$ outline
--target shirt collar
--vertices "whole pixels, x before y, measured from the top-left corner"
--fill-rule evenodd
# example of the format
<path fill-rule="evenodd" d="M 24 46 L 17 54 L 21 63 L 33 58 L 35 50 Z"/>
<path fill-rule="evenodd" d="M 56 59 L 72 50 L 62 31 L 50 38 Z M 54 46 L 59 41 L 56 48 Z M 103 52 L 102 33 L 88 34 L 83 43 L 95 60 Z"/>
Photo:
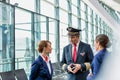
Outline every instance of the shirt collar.
<path fill-rule="evenodd" d="M 78 46 L 79 45 L 80 41 L 75 45 Z M 72 47 L 74 47 L 74 44 L 72 44 Z"/>
<path fill-rule="evenodd" d="M 47 56 L 43 56 L 41 53 L 40 55 L 43 59 L 44 61 L 48 62 L 49 61 L 49 57 L 46 55 Z"/>

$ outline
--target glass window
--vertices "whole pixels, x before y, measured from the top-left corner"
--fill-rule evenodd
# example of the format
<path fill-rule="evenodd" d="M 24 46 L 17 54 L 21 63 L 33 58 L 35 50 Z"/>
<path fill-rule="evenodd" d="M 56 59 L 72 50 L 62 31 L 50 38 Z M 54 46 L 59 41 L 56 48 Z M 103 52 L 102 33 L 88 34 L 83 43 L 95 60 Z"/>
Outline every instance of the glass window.
<path fill-rule="evenodd" d="M 68 37 L 67 33 L 68 33 L 66 29 L 67 29 L 68 25 L 66 24 L 60 23 L 60 43 L 61 41 L 60 46 L 61 44 L 60 48 L 63 48 L 68 42 L 68 38 L 66 37 Z"/>
<path fill-rule="evenodd" d="M 77 1 L 79 0 L 70 0 L 72 1 L 72 5 L 73 3 L 76 7 L 77 5 Z"/>
<path fill-rule="evenodd" d="M 56 0 L 45 0 L 48 1 L 54 4 L 54 1 Z"/>
<path fill-rule="evenodd" d="M 78 26 L 78 21 L 76 16 L 72 16 L 72 25 L 76 27 L 77 29 L 78 27 L 77 24 Z"/>
<path fill-rule="evenodd" d="M 84 11 L 85 11 L 85 3 L 81 1 L 81 10 Z"/>
<path fill-rule="evenodd" d="M 81 29 L 85 29 L 85 21 L 83 20 L 81 20 Z"/>
<path fill-rule="evenodd" d="M 60 8 L 62 8 L 66 10 L 67 12 L 68 8 L 68 5 L 67 0 L 59 0 L 59 4 Z"/>
<path fill-rule="evenodd" d="M 43 14 L 47 16 L 55 18 L 54 17 L 55 14 L 54 13 L 54 6 L 50 4 L 43 0 L 41 0 L 41 14 Z M 48 15 L 48 13 L 49 13 L 49 14 Z"/>
<path fill-rule="evenodd" d="M 31 48 L 32 50 L 31 35 L 31 19 L 32 21 L 31 17 L 31 13 L 24 11 L 20 9 L 16 8 L 15 11 L 16 14 L 14 15 L 16 16 L 15 19 L 15 62 L 16 60 L 15 67 L 17 69 L 24 68 L 27 74 L 28 72 L 29 74 L 29 71 L 31 67 L 32 58 L 33 54 Z"/>
<path fill-rule="evenodd" d="M 46 29 L 47 31 L 46 25 L 47 21 L 46 23 L 46 18 L 43 16 L 37 15 L 33 16 L 35 17 L 35 24 L 34 22 L 35 28 L 34 26 L 35 30 L 35 43 L 36 41 L 37 45 L 40 40 L 41 39 L 45 39 L 46 41 Z M 36 45 L 36 47 L 37 47 L 37 46 Z"/>
<path fill-rule="evenodd" d="M 11 14 L 13 16 L 12 12 L 13 14 L 13 8 L 11 6 L 7 5 L 5 5 L 5 4 L 0 2 L 0 72 L 8 71 L 12 70 L 13 67 L 12 67 L 14 63 L 12 63 L 13 59 L 14 59 L 13 54 L 14 56 L 13 50 L 14 52 L 14 38 L 13 40 L 14 36 L 14 34 L 13 33 L 15 32 L 10 30 L 14 30 L 14 26 L 11 25 L 13 25 L 13 21 L 12 21 L 14 17 L 11 17 Z"/>
<path fill-rule="evenodd" d="M 56 43 L 58 39 L 57 35 L 58 37 L 58 32 L 56 31 L 58 27 L 59 26 L 55 25 L 55 23 L 56 21 L 52 19 L 49 19 L 49 39 L 52 43 L 52 49 L 53 47 L 52 52 L 50 55 L 52 63 L 57 62 L 57 57 L 58 51 L 57 53 L 58 49 L 56 46 L 58 46 L 58 43 Z"/>
<path fill-rule="evenodd" d="M 35 10 L 34 3 L 35 5 L 35 0 L 10 0 L 10 2 L 11 4 L 19 6 L 28 10 L 35 11 L 34 8 Z M 29 3 L 29 4 L 28 5 L 28 3 Z"/>
<path fill-rule="evenodd" d="M 91 43 L 92 39 L 92 31 L 91 26 L 92 25 L 88 24 L 88 43 L 92 45 L 92 41 Z"/>
<path fill-rule="evenodd" d="M 49 32 L 50 34 L 54 34 L 54 35 L 58 33 L 55 33 L 56 29 L 55 24 L 55 20 L 51 19 L 49 19 Z"/>
<path fill-rule="evenodd" d="M 62 53 L 64 47 L 69 43 L 69 41 L 67 33 L 68 33 L 66 29 L 67 29 L 68 25 L 63 23 L 60 23 L 60 61 L 62 56 L 63 51 Z"/>
<path fill-rule="evenodd" d="M 17 29 L 15 31 L 16 34 L 15 34 L 16 36 L 15 36 L 16 42 L 15 42 L 16 47 L 15 48 L 16 48 L 16 58 L 21 58 L 21 57 L 32 57 L 30 55 L 32 55 L 32 53 L 30 53 L 30 50 L 31 50 L 31 32 L 30 31 L 19 30 L 19 29 Z M 27 54 L 26 51 L 28 51 Z M 19 34 L 21 34 L 21 36 Z M 22 53 L 21 52 L 22 51 Z M 19 36 L 18 35 L 19 35 Z M 24 51 L 24 52 L 23 51 Z M 28 56 L 29 55 L 29 56 Z"/>
<path fill-rule="evenodd" d="M 68 23 L 68 13 L 62 10 L 60 10 L 60 22 L 67 23 Z"/>
<path fill-rule="evenodd" d="M 41 33 L 46 33 L 47 32 L 46 29 L 47 29 L 46 26 L 47 20 L 46 22 L 46 17 L 40 16 L 39 15 L 40 21 L 40 26 L 41 24 L 40 29 L 41 27 L 40 31 L 41 29 Z M 36 29 L 37 31 L 37 28 Z"/>
<path fill-rule="evenodd" d="M 47 40 L 47 37 L 45 32 L 41 32 L 40 35 L 41 33 L 41 40 Z M 38 40 L 38 42 L 39 42 L 39 41 Z"/>
<path fill-rule="evenodd" d="M 88 15 L 91 15 L 91 8 L 88 6 L 87 5 L 88 9 Z"/>
<path fill-rule="evenodd" d="M 56 40 L 55 35 L 49 35 L 49 39 L 52 43 L 52 53 L 50 55 L 51 61 L 52 63 L 57 62 L 57 52 L 55 52 L 56 47 L 54 46 L 56 46 L 55 42 Z"/>
<path fill-rule="evenodd" d="M 22 25 L 26 24 L 25 25 L 27 24 L 31 24 L 31 14 L 28 12 L 26 12 L 20 9 L 16 8 L 15 12 L 16 14 L 15 13 L 16 18 L 15 16 L 15 21 L 16 25 L 19 25 L 22 27 L 19 27 L 23 29 L 24 27 L 24 29 L 29 27 L 22 26 Z M 16 26 L 16 28 L 20 28 L 17 26 Z"/>
<path fill-rule="evenodd" d="M 85 21 L 83 20 L 81 20 L 81 29 L 84 31 L 81 32 L 82 36 L 81 38 L 84 42 L 85 40 Z"/>
<path fill-rule="evenodd" d="M 91 18 L 92 17 L 88 15 L 88 22 L 91 23 L 92 23 Z"/>
<path fill-rule="evenodd" d="M 72 6 L 72 14 L 76 15 L 77 17 L 77 7 L 73 5 Z"/>
<path fill-rule="evenodd" d="M 84 21 L 85 19 L 85 14 L 82 10 L 81 12 L 81 17 Z"/>
<path fill-rule="evenodd" d="M 2 37 L 0 37 L 0 56 L 1 54 L 0 59 L 2 59 L 2 44 L 1 46 L 2 42 Z M 2 36 L 2 29 L 0 25 L 0 36 Z"/>

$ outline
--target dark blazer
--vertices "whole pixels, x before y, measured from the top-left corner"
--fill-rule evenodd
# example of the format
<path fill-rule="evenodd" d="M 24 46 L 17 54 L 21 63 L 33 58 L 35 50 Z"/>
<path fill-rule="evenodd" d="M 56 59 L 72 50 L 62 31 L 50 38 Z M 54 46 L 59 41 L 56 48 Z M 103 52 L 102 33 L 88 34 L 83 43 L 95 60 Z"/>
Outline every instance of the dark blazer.
<path fill-rule="evenodd" d="M 49 61 L 51 69 L 51 73 L 50 75 L 49 70 L 46 63 L 41 56 L 37 56 L 39 57 L 33 62 L 31 69 L 31 71 L 30 75 L 29 80 L 52 80 L 52 77 L 53 71 L 51 62 Z"/>
<path fill-rule="evenodd" d="M 99 51 L 95 56 L 92 62 L 91 67 L 93 76 L 89 76 L 88 75 L 87 80 L 95 80 L 95 79 L 101 68 L 103 62 L 106 55 L 110 53 L 106 50 L 108 49 L 103 49 Z"/>
<path fill-rule="evenodd" d="M 93 57 L 93 53 L 91 48 L 90 45 L 86 44 L 87 43 L 80 42 L 78 47 L 77 56 L 76 63 L 79 64 L 84 64 L 86 62 L 90 62 L 91 64 Z M 68 64 L 74 63 L 72 59 L 72 44 L 68 44 L 70 45 L 65 46 L 63 50 L 63 54 L 61 62 L 61 65 L 65 64 L 70 65 Z M 86 78 L 88 73 L 89 72 L 85 70 L 85 65 L 84 68 L 83 66 L 81 70 L 80 70 L 75 74 L 68 72 L 68 80 L 86 80 Z M 67 66 L 65 70 L 67 71 Z"/>

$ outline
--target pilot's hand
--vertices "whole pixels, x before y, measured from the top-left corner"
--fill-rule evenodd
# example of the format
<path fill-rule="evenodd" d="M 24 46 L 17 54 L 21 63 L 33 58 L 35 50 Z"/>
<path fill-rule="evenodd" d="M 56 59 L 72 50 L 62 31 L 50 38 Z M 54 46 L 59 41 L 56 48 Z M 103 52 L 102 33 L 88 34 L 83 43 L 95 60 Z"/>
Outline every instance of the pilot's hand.
<path fill-rule="evenodd" d="M 74 68 L 75 67 L 73 71 L 72 72 L 72 73 L 76 73 L 77 72 L 81 69 L 81 65 L 79 64 L 74 64 Z"/>
<path fill-rule="evenodd" d="M 75 68 L 73 63 L 69 65 L 68 65 L 67 69 L 68 71 L 73 73 L 73 71 Z"/>

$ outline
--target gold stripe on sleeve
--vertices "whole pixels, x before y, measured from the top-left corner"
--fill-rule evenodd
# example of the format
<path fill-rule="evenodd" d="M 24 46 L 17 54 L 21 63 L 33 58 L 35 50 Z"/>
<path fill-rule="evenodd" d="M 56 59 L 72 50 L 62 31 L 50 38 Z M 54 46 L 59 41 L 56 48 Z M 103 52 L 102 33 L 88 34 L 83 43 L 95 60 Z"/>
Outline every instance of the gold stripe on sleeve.
<path fill-rule="evenodd" d="M 87 62 L 83 64 L 87 65 L 86 66 L 86 71 L 90 69 L 91 67 L 90 63 Z"/>
<path fill-rule="evenodd" d="M 62 67 L 63 70 L 65 70 L 66 64 L 63 64 Z"/>

